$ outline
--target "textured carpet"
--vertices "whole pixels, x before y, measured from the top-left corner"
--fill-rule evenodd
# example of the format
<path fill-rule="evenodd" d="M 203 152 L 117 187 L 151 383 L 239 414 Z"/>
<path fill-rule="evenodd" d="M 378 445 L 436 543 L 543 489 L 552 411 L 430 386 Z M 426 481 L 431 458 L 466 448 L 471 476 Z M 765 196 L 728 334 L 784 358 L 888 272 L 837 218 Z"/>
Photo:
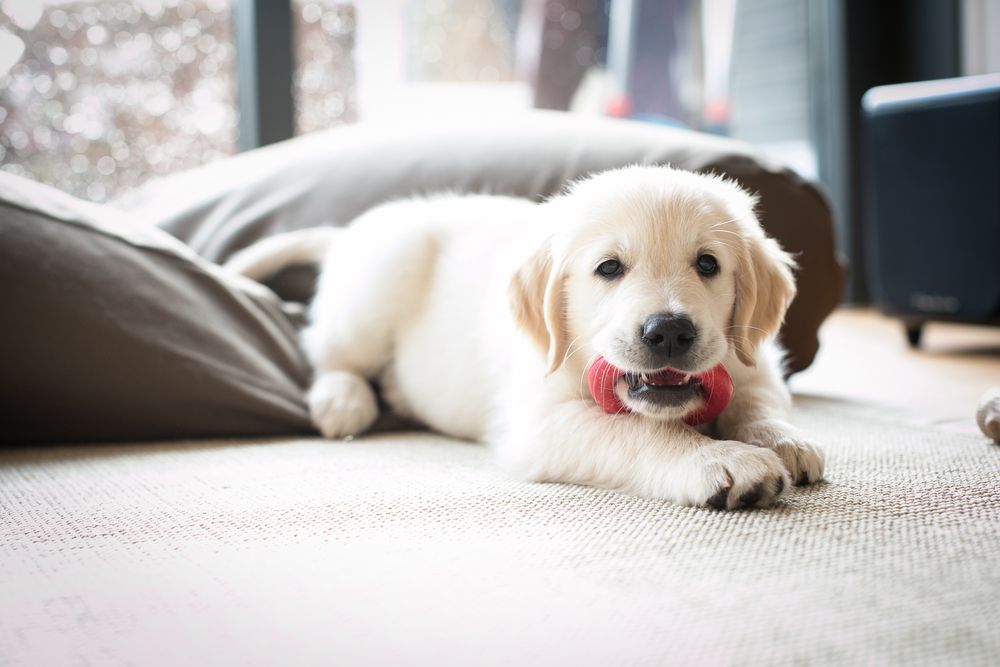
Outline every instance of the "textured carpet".
<path fill-rule="evenodd" d="M 352 442 L 288 441 L 15 449 L 0 451 L 0 665 L 389 664 L 995 664 L 1000 657 L 1000 448 L 979 437 L 917 426 L 870 409 L 806 400 L 798 408 L 796 421 L 827 448 L 828 483 L 794 492 L 779 509 L 733 513 L 673 507 L 665 503 L 572 486 L 521 484 L 507 480 L 491 466 L 484 448 L 428 435 L 384 435 Z"/>

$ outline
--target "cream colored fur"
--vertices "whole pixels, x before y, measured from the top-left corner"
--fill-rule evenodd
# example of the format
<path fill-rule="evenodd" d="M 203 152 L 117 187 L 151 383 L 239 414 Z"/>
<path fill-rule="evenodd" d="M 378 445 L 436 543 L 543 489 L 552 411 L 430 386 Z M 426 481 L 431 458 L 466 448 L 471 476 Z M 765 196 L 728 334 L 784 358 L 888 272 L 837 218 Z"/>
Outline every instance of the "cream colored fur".
<path fill-rule="evenodd" d="M 343 230 L 314 230 L 270 238 L 234 257 L 231 265 L 257 277 L 292 261 L 322 260 L 320 280 L 302 342 L 316 372 L 308 398 L 313 420 L 325 437 L 336 438 L 361 434 L 375 421 L 379 409 L 369 381 L 377 381 L 391 408 L 452 436 L 490 442 L 504 467 L 524 479 L 585 484 L 691 505 L 768 506 L 793 482 L 810 483 L 823 477 L 823 455 L 787 421 L 791 398 L 781 378 L 780 353 L 772 342 L 794 293 L 791 259 L 763 233 L 753 213 L 754 199 L 729 181 L 660 167 L 632 167 L 594 175 L 543 204 L 505 197 L 469 196 L 400 201 L 375 208 Z M 717 439 L 684 425 L 680 418 L 697 406 L 658 408 L 629 399 L 623 380 L 616 391 L 632 413 L 605 415 L 589 395 L 585 373 L 598 353 L 622 369 L 639 372 L 637 332 L 647 316 L 663 311 L 689 316 L 700 330 L 692 355 L 700 372 L 723 362 L 735 381 L 734 400 L 710 428 Z M 612 256 L 628 267 L 620 280 L 608 281 L 595 275 L 595 266 Z M 706 279 L 693 269 L 700 252 L 710 252 L 720 261 L 720 274 Z"/>

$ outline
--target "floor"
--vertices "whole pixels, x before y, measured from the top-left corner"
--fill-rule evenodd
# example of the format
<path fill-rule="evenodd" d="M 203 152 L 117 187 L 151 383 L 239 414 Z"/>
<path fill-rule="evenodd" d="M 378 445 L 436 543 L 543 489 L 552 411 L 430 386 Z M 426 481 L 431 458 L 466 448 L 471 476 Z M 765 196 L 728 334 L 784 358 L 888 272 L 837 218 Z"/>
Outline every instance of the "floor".
<path fill-rule="evenodd" d="M 920 349 L 912 349 L 907 344 L 901 323 L 872 310 L 846 307 L 837 311 L 823 326 L 820 333 L 821 348 L 814 364 L 804 372 L 792 378 L 791 386 L 796 395 L 816 396 L 877 404 L 921 414 L 924 420 L 953 427 L 964 432 L 978 432 L 974 423 L 975 410 L 982 393 L 989 387 L 1000 385 L 1000 328 L 942 323 L 933 323 L 926 326 Z"/>

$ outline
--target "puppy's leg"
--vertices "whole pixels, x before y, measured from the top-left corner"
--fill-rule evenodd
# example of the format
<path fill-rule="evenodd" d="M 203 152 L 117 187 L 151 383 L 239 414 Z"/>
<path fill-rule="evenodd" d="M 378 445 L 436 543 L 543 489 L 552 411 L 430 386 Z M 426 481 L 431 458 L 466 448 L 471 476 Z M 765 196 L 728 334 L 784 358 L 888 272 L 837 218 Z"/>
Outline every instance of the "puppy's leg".
<path fill-rule="evenodd" d="M 374 341 L 363 336 L 363 326 L 351 326 L 347 323 L 363 324 L 351 318 L 359 313 L 343 308 L 340 312 L 344 320 L 336 323 L 327 317 L 322 317 L 302 332 L 303 346 L 314 367 L 314 380 L 307 397 L 311 417 L 315 426 L 326 438 L 338 438 L 356 435 L 369 429 L 379 415 L 376 396 L 367 378 L 374 374 L 371 370 L 387 363 L 388 355 L 384 341 Z"/>
<path fill-rule="evenodd" d="M 770 506 L 790 483 L 787 471 L 773 451 L 738 442 L 713 440 L 681 424 L 656 421 L 635 415 L 608 415 L 580 400 L 571 400 L 519 419 L 511 430 L 497 441 L 499 459 L 510 471 L 529 480 L 574 483 L 621 491 L 635 495 L 666 499 L 679 504 L 729 509 Z"/>
<path fill-rule="evenodd" d="M 788 470 L 795 485 L 810 484 L 823 479 L 825 460 L 822 450 L 807 440 L 788 420 L 791 404 L 791 395 L 779 374 L 778 365 L 765 357 L 753 368 L 737 365 L 732 365 L 735 389 L 732 401 L 718 419 L 718 428 L 722 437 L 770 449 L 777 453 Z"/>
<path fill-rule="evenodd" d="M 330 251 L 323 264 L 317 292 L 311 308 L 312 324 L 302 332 L 302 344 L 314 369 L 314 381 L 307 397 L 313 423 L 325 437 L 335 438 L 357 435 L 369 429 L 378 417 L 377 398 L 370 384 L 391 362 L 396 337 L 418 303 L 417 294 L 424 289 L 433 244 L 425 237 L 415 239 L 413 233 L 390 234 L 370 224 L 345 236 L 344 243 Z"/>

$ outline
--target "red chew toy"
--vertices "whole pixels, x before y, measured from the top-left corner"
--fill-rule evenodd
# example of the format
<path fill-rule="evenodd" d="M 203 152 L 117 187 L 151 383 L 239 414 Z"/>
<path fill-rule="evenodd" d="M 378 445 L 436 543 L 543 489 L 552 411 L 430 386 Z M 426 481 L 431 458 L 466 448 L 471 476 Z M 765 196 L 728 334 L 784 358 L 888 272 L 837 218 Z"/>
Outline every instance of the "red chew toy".
<path fill-rule="evenodd" d="M 704 405 L 684 418 L 685 423 L 693 426 L 710 421 L 718 416 L 730 402 L 733 392 L 733 385 L 731 377 L 724 365 L 720 364 L 708 371 L 691 376 L 690 382 L 699 384 L 698 389 L 704 400 Z M 618 381 L 625 377 L 626 373 L 615 367 L 602 357 L 598 357 L 591 366 L 588 375 L 588 385 L 592 395 L 600 407 L 607 413 L 616 414 L 630 411 L 619 398 L 616 392 Z M 653 386 L 681 386 L 681 382 L 688 376 L 684 373 L 665 368 L 649 377 L 647 383 Z"/>

